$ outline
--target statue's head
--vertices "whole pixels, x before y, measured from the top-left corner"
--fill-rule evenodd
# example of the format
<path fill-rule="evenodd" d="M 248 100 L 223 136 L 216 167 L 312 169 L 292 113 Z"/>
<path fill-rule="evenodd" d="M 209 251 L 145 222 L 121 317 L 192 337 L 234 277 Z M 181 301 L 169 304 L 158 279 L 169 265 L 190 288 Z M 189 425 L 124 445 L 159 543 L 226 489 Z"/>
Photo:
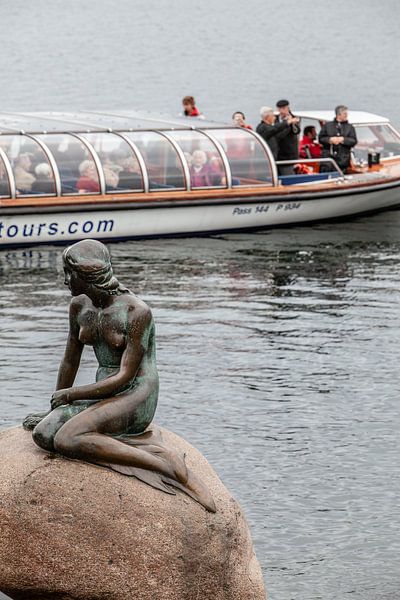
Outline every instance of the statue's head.
<path fill-rule="evenodd" d="M 130 293 L 128 289 L 122 286 L 113 274 L 110 256 L 107 247 L 99 241 L 88 239 L 76 243 L 64 250 L 63 254 L 63 258 L 65 278 L 65 283 L 70 289 L 73 296 L 89 293 L 91 287 L 97 290 L 105 292 L 110 295 L 119 295 L 125 293 Z"/>

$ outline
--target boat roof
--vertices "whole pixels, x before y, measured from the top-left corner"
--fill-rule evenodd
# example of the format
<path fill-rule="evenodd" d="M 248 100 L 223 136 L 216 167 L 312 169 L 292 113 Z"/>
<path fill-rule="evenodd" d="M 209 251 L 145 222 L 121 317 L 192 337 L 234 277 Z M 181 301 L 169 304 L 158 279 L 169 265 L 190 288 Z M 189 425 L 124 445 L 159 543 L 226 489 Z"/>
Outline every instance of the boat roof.
<path fill-rule="evenodd" d="M 389 123 L 389 119 L 385 117 L 368 112 L 360 111 L 354 111 L 348 110 L 348 118 L 349 122 L 356 125 L 382 123 Z M 332 121 L 335 116 L 334 110 L 312 110 L 310 111 L 295 111 L 297 116 L 304 118 L 315 119 L 321 121 Z"/>
<path fill-rule="evenodd" d="M 61 111 L 44 112 L 40 111 L 28 112 L 0 112 L 0 134 L 21 133 L 37 133 L 90 132 L 119 131 L 188 129 L 204 129 L 226 127 L 226 124 L 199 118 L 167 115 L 143 111 L 121 109 L 110 111 L 88 111 L 84 110 L 71 112 Z"/>

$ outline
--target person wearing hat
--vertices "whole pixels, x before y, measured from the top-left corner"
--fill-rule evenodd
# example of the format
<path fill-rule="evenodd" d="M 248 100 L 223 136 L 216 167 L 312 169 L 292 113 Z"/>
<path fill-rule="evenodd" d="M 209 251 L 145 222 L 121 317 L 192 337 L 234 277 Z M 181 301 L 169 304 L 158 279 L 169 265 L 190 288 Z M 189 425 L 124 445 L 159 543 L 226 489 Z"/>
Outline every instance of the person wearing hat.
<path fill-rule="evenodd" d="M 289 126 L 282 137 L 278 141 L 278 151 L 277 160 L 281 161 L 288 160 L 297 160 L 299 157 L 299 150 L 298 137 L 300 133 L 300 119 L 294 116 L 290 109 L 289 101 L 285 99 L 282 99 L 277 102 L 276 106 L 279 113 L 276 118 L 276 124 L 286 122 Z M 280 165 L 278 169 L 280 175 L 289 175 L 293 174 L 293 165 Z"/>
<path fill-rule="evenodd" d="M 278 124 L 276 121 L 274 112 L 271 107 L 263 106 L 260 110 L 261 121 L 255 130 L 267 143 L 272 153 L 275 160 L 277 160 L 279 147 L 279 141 L 282 137 L 286 136 L 289 131 L 289 123 L 287 119 Z"/>

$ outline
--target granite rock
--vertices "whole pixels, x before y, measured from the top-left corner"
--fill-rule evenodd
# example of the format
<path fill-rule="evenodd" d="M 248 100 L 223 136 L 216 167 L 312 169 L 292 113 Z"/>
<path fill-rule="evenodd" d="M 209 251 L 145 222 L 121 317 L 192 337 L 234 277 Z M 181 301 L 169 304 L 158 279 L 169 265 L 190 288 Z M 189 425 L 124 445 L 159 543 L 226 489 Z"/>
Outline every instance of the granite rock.
<path fill-rule="evenodd" d="M 167 430 L 162 430 L 164 440 L 186 454 L 187 464 L 209 486 L 217 507 L 217 512 L 212 514 L 182 492 L 168 495 L 137 480 L 100 467 L 48 454 L 36 447 L 29 432 L 18 427 L 0 432 L 0 590 L 17 600 L 262 600 L 266 598 L 260 567 L 254 554 L 250 534 L 241 508 L 228 491 L 202 455 L 185 441 Z"/>

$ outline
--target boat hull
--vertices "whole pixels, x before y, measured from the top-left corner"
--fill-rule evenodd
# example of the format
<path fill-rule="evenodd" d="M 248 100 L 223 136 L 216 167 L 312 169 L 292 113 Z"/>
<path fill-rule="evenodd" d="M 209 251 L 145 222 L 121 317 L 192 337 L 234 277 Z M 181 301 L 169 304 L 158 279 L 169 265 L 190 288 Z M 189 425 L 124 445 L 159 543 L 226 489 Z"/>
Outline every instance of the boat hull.
<path fill-rule="evenodd" d="M 35 207 L 34 212 L 24 207 L 3 209 L 0 218 L 0 247 L 56 243 L 69 243 L 88 237 L 105 240 L 115 240 L 178 235 L 204 234 L 219 231 L 233 231 L 273 227 L 349 217 L 364 213 L 392 208 L 400 205 L 400 181 L 377 188 L 370 187 L 353 190 L 340 189 L 323 194 L 309 193 L 278 197 L 264 197 L 229 199 L 159 203 L 136 203 L 78 206 L 71 208 L 57 206 Z"/>

